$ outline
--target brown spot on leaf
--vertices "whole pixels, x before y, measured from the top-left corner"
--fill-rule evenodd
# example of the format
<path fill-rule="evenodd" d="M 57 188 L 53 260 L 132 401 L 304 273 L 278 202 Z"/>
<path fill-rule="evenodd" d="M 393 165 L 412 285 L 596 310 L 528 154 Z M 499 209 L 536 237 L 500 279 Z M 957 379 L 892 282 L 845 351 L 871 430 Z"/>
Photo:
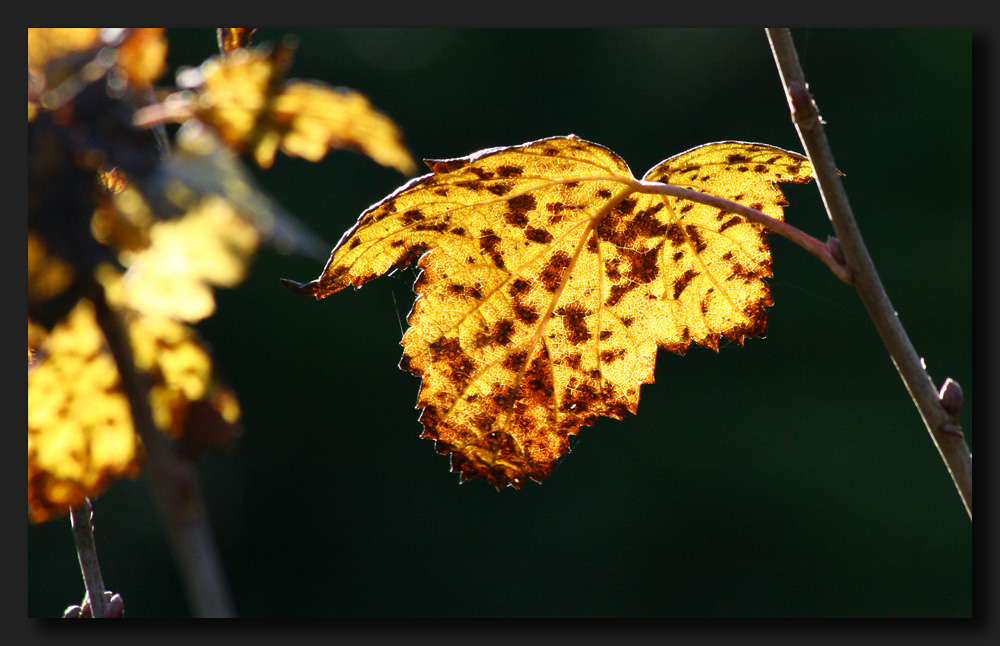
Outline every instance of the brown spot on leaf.
<path fill-rule="evenodd" d="M 541 273 L 539 279 L 547 290 L 554 293 L 557 288 L 565 270 L 570 265 L 570 256 L 565 250 L 559 250 L 552 254 L 548 263 Z"/>
<path fill-rule="evenodd" d="M 620 263 L 620 259 L 616 257 L 612 257 L 605 261 L 605 272 L 607 276 L 612 282 L 616 282 L 620 280 L 622 276 L 619 269 Z"/>
<path fill-rule="evenodd" d="M 496 181 L 491 185 L 486 187 L 487 190 L 495 195 L 500 196 L 506 195 L 508 193 L 512 190 L 512 184 L 509 182 Z"/>
<path fill-rule="evenodd" d="M 744 220 L 739 216 L 735 216 L 724 222 L 718 229 L 720 233 L 724 231 L 728 228 L 736 225 L 742 222 Z"/>
<path fill-rule="evenodd" d="M 592 336 L 586 326 L 586 317 L 593 313 L 585 309 L 580 303 L 571 303 L 566 306 L 559 308 L 558 312 L 563 318 L 563 324 L 566 331 L 567 340 L 575 345 L 588 341 Z"/>
<path fill-rule="evenodd" d="M 626 271 L 626 276 L 635 282 L 645 284 L 653 281 L 659 274 L 658 256 L 660 244 L 645 251 L 634 251 L 630 249 L 621 249 L 620 252 L 629 262 L 629 267 Z"/>
<path fill-rule="evenodd" d="M 528 222 L 527 216 L 522 212 L 506 212 L 503 217 L 508 224 L 520 228 L 524 228 Z"/>
<path fill-rule="evenodd" d="M 519 301 L 512 302 L 512 307 L 515 317 L 520 321 L 526 324 L 533 324 L 538 320 L 539 316 L 538 312 L 530 306 Z"/>
<path fill-rule="evenodd" d="M 685 230 L 692 243 L 695 247 L 695 252 L 700 253 L 707 248 L 707 244 L 702 237 L 700 230 L 693 225 L 686 225 Z"/>
<path fill-rule="evenodd" d="M 619 348 L 614 350 L 606 350 L 602 351 L 600 356 L 602 363 L 609 364 L 625 355 L 627 351 L 623 348 Z"/>
<path fill-rule="evenodd" d="M 737 278 L 742 278 L 745 283 L 757 277 L 756 273 L 745 268 L 740 262 L 732 261 L 733 272 L 727 278 L 727 280 L 733 280 Z"/>
<path fill-rule="evenodd" d="M 532 360 L 529 369 L 525 372 L 519 394 L 519 398 L 531 403 L 539 404 L 546 407 L 552 408 L 553 385 L 551 361 L 547 351 L 543 346 L 541 352 Z"/>
<path fill-rule="evenodd" d="M 391 268 L 400 269 L 404 269 L 412 262 L 423 254 L 430 246 L 424 242 L 420 242 L 404 250 L 393 264 Z"/>
<path fill-rule="evenodd" d="M 495 323 L 492 331 L 491 338 L 502 347 L 510 344 L 516 331 L 513 322 L 509 319 L 501 319 Z"/>
<path fill-rule="evenodd" d="M 700 273 L 692 269 L 688 269 L 678 278 L 673 283 L 674 290 L 673 295 L 674 300 L 677 300 L 681 294 L 695 277 Z"/>
<path fill-rule="evenodd" d="M 624 216 L 630 214 L 634 209 L 637 203 L 637 200 L 633 198 L 628 198 L 620 201 L 612 210 L 612 211 Z"/>
<path fill-rule="evenodd" d="M 450 382 L 454 383 L 457 391 L 462 391 L 471 379 L 475 366 L 474 361 L 461 348 L 457 338 L 442 337 L 428 346 L 431 362 L 444 364 L 443 371 Z"/>
<path fill-rule="evenodd" d="M 496 172 L 499 177 L 506 178 L 518 176 L 522 175 L 524 171 L 521 167 L 509 165 L 502 165 L 497 167 Z"/>
<path fill-rule="evenodd" d="M 444 221 L 439 221 L 435 222 L 424 222 L 417 224 L 414 228 L 415 231 L 429 231 L 442 232 L 447 228 L 448 224 Z"/>
<path fill-rule="evenodd" d="M 501 364 L 506 369 L 512 372 L 518 372 L 524 364 L 527 357 L 526 352 L 522 350 L 513 352 L 507 354 Z"/>
<path fill-rule="evenodd" d="M 521 213 L 525 213 L 535 209 L 537 204 L 536 199 L 532 194 L 524 194 L 511 198 L 507 203 L 512 212 Z"/>
<path fill-rule="evenodd" d="M 451 172 L 459 169 L 465 166 L 468 162 L 464 159 L 456 159 L 452 160 L 424 160 L 435 174 L 441 174 Z"/>
<path fill-rule="evenodd" d="M 664 235 L 667 229 L 667 225 L 661 222 L 655 215 L 664 207 L 662 202 L 654 206 L 646 209 L 636 215 L 631 226 L 638 236 L 651 237 L 658 237 Z"/>
<path fill-rule="evenodd" d="M 407 226 L 417 221 L 423 220 L 425 217 L 422 213 L 420 209 L 411 209 L 401 214 L 403 215 L 402 220 L 403 224 Z"/>
<path fill-rule="evenodd" d="M 517 278 L 508 286 L 508 293 L 515 297 L 522 295 L 528 291 L 530 287 L 529 283 L 523 279 Z"/>
<path fill-rule="evenodd" d="M 535 228 L 530 226 L 525 229 L 525 237 L 529 240 L 533 242 L 545 244 L 550 243 L 553 239 L 553 237 L 547 230 Z"/>
<path fill-rule="evenodd" d="M 610 287 L 608 296 L 605 302 L 605 306 L 612 307 L 618 304 L 625 293 L 629 292 L 629 288 L 619 284 L 615 284 Z"/>
<path fill-rule="evenodd" d="M 680 226 L 675 223 L 671 223 L 667 228 L 666 233 L 666 237 L 670 240 L 672 245 L 676 247 L 683 245 L 687 241 Z"/>
<path fill-rule="evenodd" d="M 490 256 L 495 265 L 499 268 L 504 268 L 504 261 L 498 247 L 502 239 L 491 229 L 483 229 L 481 237 L 479 239 L 479 246 L 483 252 Z"/>

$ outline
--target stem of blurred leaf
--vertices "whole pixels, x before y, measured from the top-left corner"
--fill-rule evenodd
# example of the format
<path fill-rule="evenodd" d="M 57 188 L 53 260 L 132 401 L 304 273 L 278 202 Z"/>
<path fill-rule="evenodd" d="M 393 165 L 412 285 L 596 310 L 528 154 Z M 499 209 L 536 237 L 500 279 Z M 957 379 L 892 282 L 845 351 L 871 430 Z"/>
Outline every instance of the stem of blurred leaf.
<path fill-rule="evenodd" d="M 90 601 L 91 617 L 97 618 L 104 617 L 106 608 L 104 583 L 97 555 L 96 547 L 91 520 L 92 516 L 92 506 L 89 499 L 84 499 L 84 504 L 71 508 L 71 522 L 77 553 L 86 590 L 86 598 Z"/>
<path fill-rule="evenodd" d="M 187 591 L 193 614 L 198 617 L 234 617 L 231 597 L 201 498 L 196 472 L 192 465 L 178 458 L 167 436 L 156 427 L 150 405 L 147 380 L 138 372 L 125 326 L 119 314 L 108 305 L 102 287 L 95 282 L 92 291 L 97 320 L 115 360 L 124 392 L 130 405 L 134 425 L 142 440 L 146 453 L 146 469 L 160 516 L 168 536 Z"/>

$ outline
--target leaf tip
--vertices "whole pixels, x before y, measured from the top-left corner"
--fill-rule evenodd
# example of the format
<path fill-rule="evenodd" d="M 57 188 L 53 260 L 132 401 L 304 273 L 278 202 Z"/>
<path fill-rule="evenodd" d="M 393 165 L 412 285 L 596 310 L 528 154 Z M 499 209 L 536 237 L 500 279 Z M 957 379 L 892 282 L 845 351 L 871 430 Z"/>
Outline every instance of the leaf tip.
<path fill-rule="evenodd" d="M 281 278 L 279 280 L 281 285 L 288 290 L 294 293 L 309 296 L 317 296 L 319 291 L 318 288 L 318 281 L 314 280 L 307 283 L 301 283 L 288 279 Z"/>

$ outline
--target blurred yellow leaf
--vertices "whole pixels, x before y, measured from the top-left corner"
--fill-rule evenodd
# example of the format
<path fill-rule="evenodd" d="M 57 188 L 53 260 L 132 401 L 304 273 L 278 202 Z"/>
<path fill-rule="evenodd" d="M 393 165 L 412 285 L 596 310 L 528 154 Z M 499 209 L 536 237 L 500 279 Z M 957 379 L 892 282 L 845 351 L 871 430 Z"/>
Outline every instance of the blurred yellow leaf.
<path fill-rule="evenodd" d="M 46 244 L 41 238 L 29 231 L 28 236 L 28 289 L 30 297 L 40 300 L 52 299 L 67 289 L 72 283 L 75 277 L 75 272 L 72 266 L 58 258 L 46 253 Z"/>
<path fill-rule="evenodd" d="M 117 368 L 96 321 L 93 305 L 87 300 L 80 300 L 72 311 L 52 329 L 39 350 L 28 375 L 28 484 L 29 520 L 38 523 L 68 512 L 69 508 L 101 493 L 115 479 L 139 474 L 143 454 L 140 440 L 134 429 L 129 403 L 121 390 Z M 194 331 L 185 324 L 165 317 L 130 315 L 125 318 L 137 368 L 151 378 L 150 401 L 157 427 L 174 437 L 183 439 L 192 426 L 192 405 L 218 407 L 224 411 L 211 425 L 197 406 L 198 433 L 231 437 L 239 410 L 233 394 L 213 382 L 211 360 Z M 115 269 L 105 268 L 100 272 L 112 301 L 120 296 L 120 277 Z M 189 438 L 188 443 L 205 444 L 205 439 Z"/>
<path fill-rule="evenodd" d="M 244 279 L 249 264 L 258 247 L 260 238 L 254 227 L 238 215 L 226 199 L 211 195 L 181 218 L 153 222 L 148 231 L 149 246 L 131 256 L 123 282 L 123 302 L 127 307 L 150 315 L 174 317 L 189 322 L 196 322 L 211 315 L 216 307 L 212 287 L 233 287 Z"/>
<path fill-rule="evenodd" d="M 138 89 L 145 89 L 151 87 L 153 83 L 163 75 L 167 68 L 166 58 L 168 46 L 164 34 L 164 28 L 135 28 L 127 31 L 122 42 L 118 47 L 118 59 L 117 64 L 125 75 L 129 84 Z"/>
<path fill-rule="evenodd" d="M 401 132 L 394 122 L 373 107 L 366 97 L 352 90 L 328 87 L 315 82 L 299 81 L 285 82 L 284 75 L 290 53 L 279 48 L 269 54 L 259 50 L 239 49 L 231 51 L 227 56 L 211 59 L 202 65 L 200 82 L 192 88 L 199 94 L 195 116 L 213 127 L 227 143 L 235 147 L 250 149 L 259 166 L 271 167 L 277 150 L 313 161 L 319 160 L 332 148 L 355 148 L 381 164 L 410 175 L 417 167 L 402 141 Z"/>
<path fill-rule="evenodd" d="M 70 54 L 87 50 L 100 44 L 100 28 L 28 28 L 27 32 L 28 48 L 28 63 L 29 73 L 40 73 L 48 63 Z"/>
<path fill-rule="evenodd" d="M 606 148 L 569 135 L 483 151 L 464 158 L 428 162 L 433 172 L 412 181 L 363 213 L 334 250 L 320 278 L 293 289 L 321 298 L 419 260 L 420 275 L 413 289 L 419 295 L 409 316 L 401 367 L 423 378 L 418 401 L 425 433 L 465 478 L 482 477 L 499 488 L 545 478 L 569 449 L 569 436 L 603 416 L 619 419 L 637 410 L 641 384 L 652 382 L 658 346 L 683 354 L 692 342 L 717 350 L 720 337 L 743 343 L 744 337 L 764 335 L 771 294 L 763 279 L 771 275 L 771 258 L 763 227 L 736 215 L 689 200 L 645 192 L 624 161 Z M 644 180 L 669 183 L 725 197 L 781 219 L 785 200 L 775 182 L 807 182 L 813 171 L 804 156 L 760 144 L 722 142 L 698 147 L 662 162 L 647 173 Z"/>

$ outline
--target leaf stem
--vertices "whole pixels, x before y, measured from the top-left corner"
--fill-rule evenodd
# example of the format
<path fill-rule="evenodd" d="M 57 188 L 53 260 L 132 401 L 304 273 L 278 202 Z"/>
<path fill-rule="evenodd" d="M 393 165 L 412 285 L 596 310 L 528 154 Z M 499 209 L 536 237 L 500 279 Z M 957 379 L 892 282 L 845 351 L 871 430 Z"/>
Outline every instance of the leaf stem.
<path fill-rule="evenodd" d="M 971 521 L 972 515 L 972 457 L 956 417 L 944 407 L 931 379 L 900 321 L 885 291 L 863 240 L 839 176 L 817 107 L 809 91 L 790 32 L 787 28 L 766 30 L 791 112 L 792 120 L 815 171 L 818 187 L 832 225 L 842 246 L 844 256 L 854 275 L 853 283 L 888 351 L 933 441 L 946 465 Z"/>
<path fill-rule="evenodd" d="M 141 107 L 135 110 L 133 117 L 133 124 L 139 128 L 150 128 L 170 123 L 179 123 L 194 117 L 195 113 L 193 104 L 189 101 L 181 99 L 179 92 L 175 98 L 170 97 L 165 101 Z"/>
<path fill-rule="evenodd" d="M 741 215 L 751 221 L 762 225 L 774 232 L 780 234 L 812 254 L 826 264 L 836 276 L 845 282 L 851 283 L 853 279 L 850 268 L 838 260 L 831 252 L 829 246 L 786 222 L 771 217 L 759 211 L 734 201 L 695 190 L 664 183 L 641 180 L 636 180 L 637 192 L 664 194 L 701 203 Z"/>
<path fill-rule="evenodd" d="M 83 504 L 72 508 L 70 519 L 79 562 L 86 589 L 86 597 L 90 600 L 91 617 L 98 618 L 104 618 L 106 608 L 104 583 L 97 555 L 96 547 L 91 520 L 92 514 L 92 506 L 90 500 L 85 498 Z"/>
<path fill-rule="evenodd" d="M 91 290 L 98 324 L 106 339 L 117 366 L 123 391 L 130 405 L 134 425 L 142 440 L 146 453 L 146 472 L 152 487 L 158 511 L 171 544 L 176 562 L 180 568 L 194 615 L 200 617 L 234 617 L 231 598 L 203 506 L 196 472 L 191 464 L 179 459 L 167 436 L 156 427 L 149 401 L 149 387 L 146 378 L 137 371 L 127 330 L 118 312 L 108 305 L 102 288 L 95 280 Z"/>

